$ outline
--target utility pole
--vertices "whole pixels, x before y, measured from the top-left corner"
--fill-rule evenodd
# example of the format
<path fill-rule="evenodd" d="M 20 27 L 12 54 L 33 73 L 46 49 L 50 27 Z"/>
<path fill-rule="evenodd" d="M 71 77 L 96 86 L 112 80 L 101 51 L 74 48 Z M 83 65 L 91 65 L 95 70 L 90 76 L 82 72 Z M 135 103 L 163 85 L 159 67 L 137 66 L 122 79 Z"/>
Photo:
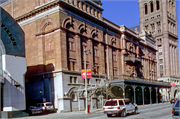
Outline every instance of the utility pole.
<path fill-rule="evenodd" d="M 88 114 L 88 98 L 87 95 L 88 97 L 87 90 L 87 75 L 86 62 L 86 52 L 89 51 L 89 55 L 90 54 L 90 50 L 86 50 L 85 49 L 84 47 L 84 61 L 85 75 L 85 91 L 86 95 L 85 99 L 86 101 L 85 105 L 86 105 L 85 113 Z"/>

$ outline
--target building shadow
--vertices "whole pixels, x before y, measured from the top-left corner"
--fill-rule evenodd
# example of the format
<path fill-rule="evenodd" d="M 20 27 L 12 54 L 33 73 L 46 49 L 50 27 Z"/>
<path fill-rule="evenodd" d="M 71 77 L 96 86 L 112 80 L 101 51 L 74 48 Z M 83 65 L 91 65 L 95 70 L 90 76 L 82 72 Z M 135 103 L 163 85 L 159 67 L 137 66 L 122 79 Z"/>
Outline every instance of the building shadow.
<path fill-rule="evenodd" d="M 37 103 L 47 102 L 51 102 L 54 106 L 54 76 L 53 78 L 54 65 L 51 63 L 47 65 L 42 65 L 28 66 L 27 68 L 27 72 L 25 76 L 26 98 L 26 106 L 33 106 Z"/>

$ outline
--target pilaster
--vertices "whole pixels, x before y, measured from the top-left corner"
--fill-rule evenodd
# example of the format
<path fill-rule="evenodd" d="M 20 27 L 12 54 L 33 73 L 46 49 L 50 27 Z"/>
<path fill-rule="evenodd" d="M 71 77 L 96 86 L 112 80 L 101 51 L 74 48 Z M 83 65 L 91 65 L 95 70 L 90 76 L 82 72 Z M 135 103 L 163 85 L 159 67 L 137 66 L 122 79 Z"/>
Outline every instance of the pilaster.
<path fill-rule="evenodd" d="M 152 104 L 151 92 L 152 87 L 150 87 L 152 86 L 148 87 L 150 92 L 150 104 Z"/>
<path fill-rule="evenodd" d="M 81 40 L 79 35 L 75 35 L 75 39 L 76 49 L 76 69 L 75 67 L 76 71 L 81 71 L 82 66 L 80 65 L 82 65 L 81 61 L 82 63 L 81 54 Z M 83 55 L 83 54 L 82 53 L 82 55 Z"/>
<path fill-rule="evenodd" d="M 144 106 L 144 88 L 146 87 L 142 86 L 141 85 L 142 91 L 143 104 Z"/>

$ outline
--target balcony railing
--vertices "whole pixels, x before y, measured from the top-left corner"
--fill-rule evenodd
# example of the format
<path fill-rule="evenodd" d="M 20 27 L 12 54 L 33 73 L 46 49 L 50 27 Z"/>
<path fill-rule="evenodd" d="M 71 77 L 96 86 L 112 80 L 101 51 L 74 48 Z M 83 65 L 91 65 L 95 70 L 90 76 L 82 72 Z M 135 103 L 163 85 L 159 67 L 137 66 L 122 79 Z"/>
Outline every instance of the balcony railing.
<path fill-rule="evenodd" d="M 139 81 L 152 83 L 165 84 L 170 85 L 170 82 L 162 82 L 155 80 L 150 79 L 146 79 L 142 78 L 129 76 L 125 75 L 120 75 L 116 76 L 112 76 L 111 78 L 111 82 L 113 80 L 123 80 L 121 79 L 130 80 Z"/>
<path fill-rule="evenodd" d="M 133 56 L 124 56 L 124 61 L 130 61 L 134 63 L 136 62 L 136 63 L 140 62 L 139 63 L 141 62 L 141 58 L 140 58 Z"/>

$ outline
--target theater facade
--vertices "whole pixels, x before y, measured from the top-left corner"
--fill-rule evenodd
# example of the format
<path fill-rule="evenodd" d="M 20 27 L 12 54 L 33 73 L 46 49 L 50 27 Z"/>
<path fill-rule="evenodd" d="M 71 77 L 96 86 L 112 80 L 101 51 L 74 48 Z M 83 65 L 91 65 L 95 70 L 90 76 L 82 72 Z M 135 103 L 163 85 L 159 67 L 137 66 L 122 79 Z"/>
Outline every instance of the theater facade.
<path fill-rule="evenodd" d="M 12 2 L 8 1 L 2 5 L 16 20 L 24 31 L 25 33 L 25 45 L 27 62 L 26 85 L 26 99 L 27 105 L 32 105 L 37 102 L 48 101 L 52 102 L 59 112 L 64 111 L 85 110 L 85 85 L 84 80 L 81 79 L 81 70 L 84 69 L 85 58 L 83 49 L 90 51 L 92 53 L 86 53 L 86 67 L 92 69 L 92 78 L 88 79 L 88 104 L 90 104 L 92 108 L 101 108 L 105 99 L 110 98 L 121 98 L 126 97 L 139 104 L 159 103 L 162 97 L 161 92 L 163 90 L 167 90 L 166 96 L 169 96 L 168 92 L 171 86 L 169 83 L 157 81 L 157 65 L 156 54 L 157 50 L 156 45 L 156 41 L 150 33 L 145 31 L 139 32 L 136 28 L 135 31 L 128 29 L 125 25 L 119 26 L 102 17 L 102 5 L 101 1 L 85 0 L 87 1 L 69 0 L 38 0 L 22 11 L 21 9 L 29 5 L 29 1 L 21 0 L 23 1 L 18 0 Z"/>

